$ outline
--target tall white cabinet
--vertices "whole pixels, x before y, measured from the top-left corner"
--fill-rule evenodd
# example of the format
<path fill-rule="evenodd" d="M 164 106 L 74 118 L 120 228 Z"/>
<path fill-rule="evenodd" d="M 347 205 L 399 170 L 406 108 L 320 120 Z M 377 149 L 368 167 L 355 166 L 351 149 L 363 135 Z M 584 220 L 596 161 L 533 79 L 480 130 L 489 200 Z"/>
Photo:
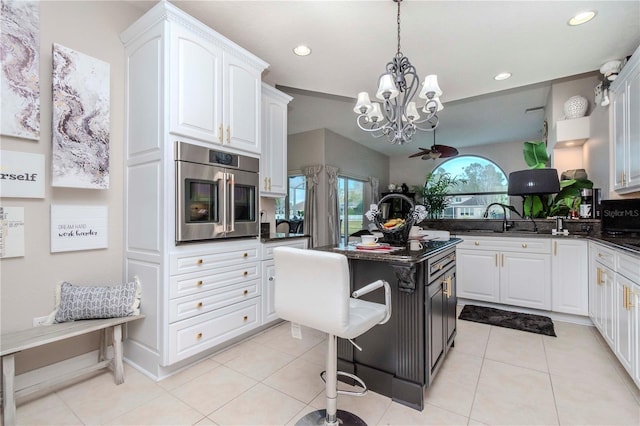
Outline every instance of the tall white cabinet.
<path fill-rule="evenodd" d="M 268 85 L 263 83 L 262 88 L 262 157 L 260 165 L 261 171 L 261 177 L 260 195 L 264 197 L 282 198 L 287 195 L 288 184 L 287 173 L 287 105 L 294 98 Z"/>
<path fill-rule="evenodd" d="M 143 294 L 141 307 L 147 318 L 130 328 L 124 352 L 129 361 L 153 377 L 160 378 L 203 356 L 215 346 L 246 333 L 262 324 L 261 248 L 258 239 L 175 245 L 175 142 L 179 140 L 215 149 L 257 156 L 261 154 L 261 74 L 267 64 L 167 2 L 160 2 L 121 34 L 126 56 L 125 215 L 125 278 L 140 277 Z"/>
<path fill-rule="evenodd" d="M 627 193 L 640 190 L 640 49 L 640 45 L 631 58 L 611 85 L 610 126 L 611 139 L 612 179 L 612 186 L 618 193 Z"/>

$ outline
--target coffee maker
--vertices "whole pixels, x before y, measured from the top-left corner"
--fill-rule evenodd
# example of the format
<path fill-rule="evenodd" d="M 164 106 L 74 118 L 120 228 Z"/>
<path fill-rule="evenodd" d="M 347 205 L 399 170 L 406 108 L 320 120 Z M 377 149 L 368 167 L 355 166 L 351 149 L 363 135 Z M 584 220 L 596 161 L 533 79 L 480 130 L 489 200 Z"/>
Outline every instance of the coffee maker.
<path fill-rule="evenodd" d="M 582 188 L 580 192 L 581 201 L 579 214 L 580 218 L 585 218 L 600 219 L 601 215 L 601 190 L 598 188 Z"/>

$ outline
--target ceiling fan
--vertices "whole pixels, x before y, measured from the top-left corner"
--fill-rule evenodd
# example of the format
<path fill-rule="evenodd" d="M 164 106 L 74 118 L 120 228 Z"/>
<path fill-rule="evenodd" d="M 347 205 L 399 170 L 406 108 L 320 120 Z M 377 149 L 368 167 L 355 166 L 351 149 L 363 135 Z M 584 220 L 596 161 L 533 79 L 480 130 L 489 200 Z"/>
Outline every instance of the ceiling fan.
<path fill-rule="evenodd" d="M 429 149 L 418 147 L 421 151 L 417 153 L 411 155 L 407 158 L 421 157 L 423 161 L 430 159 L 435 160 L 439 158 L 444 158 L 456 156 L 459 152 L 456 148 L 444 145 L 437 145 L 435 142 L 436 134 L 435 136 L 436 131 L 434 128 L 433 133 L 434 138 L 432 147 Z"/>

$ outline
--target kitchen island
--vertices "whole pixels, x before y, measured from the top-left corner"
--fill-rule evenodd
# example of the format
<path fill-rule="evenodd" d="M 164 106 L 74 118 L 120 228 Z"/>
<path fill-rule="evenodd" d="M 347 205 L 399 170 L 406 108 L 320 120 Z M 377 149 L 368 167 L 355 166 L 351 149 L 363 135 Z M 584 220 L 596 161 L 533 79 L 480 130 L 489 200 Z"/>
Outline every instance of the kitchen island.
<path fill-rule="evenodd" d="M 352 245 L 342 245 L 335 247 L 320 247 L 315 249 L 343 253 L 348 259 L 351 277 L 351 291 L 356 290 L 376 280 L 381 279 L 388 281 L 392 291 L 392 317 L 386 324 L 377 326 L 355 339 L 355 343 L 363 349 L 358 351 L 348 340 L 338 339 L 338 369 L 359 376 L 371 390 L 390 397 L 395 401 L 419 410 L 424 409 L 423 390 L 431 384 L 456 337 L 456 257 L 455 246 L 463 240 L 455 238 L 444 241 L 433 241 L 423 242 L 423 250 L 410 251 L 403 247 L 393 250 L 360 250 Z M 366 300 L 384 304 L 383 292 L 374 292 L 365 296 Z"/>

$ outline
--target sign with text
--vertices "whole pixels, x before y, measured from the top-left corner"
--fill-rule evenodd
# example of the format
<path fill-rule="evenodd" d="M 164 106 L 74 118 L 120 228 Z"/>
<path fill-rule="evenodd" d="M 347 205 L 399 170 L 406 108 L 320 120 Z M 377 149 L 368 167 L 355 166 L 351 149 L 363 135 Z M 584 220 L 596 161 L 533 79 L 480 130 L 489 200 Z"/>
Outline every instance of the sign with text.
<path fill-rule="evenodd" d="M 8 207 L 0 206 L 0 258 L 23 257 L 25 248 L 24 239 L 24 207 Z"/>
<path fill-rule="evenodd" d="M 44 198 L 45 192 L 45 164 L 44 155 L 2 150 L 0 153 L 0 197 L 39 198 Z"/>
<path fill-rule="evenodd" d="M 108 248 L 107 230 L 108 216 L 108 210 L 107 206 L 51 205 L 51 252 L 60 252 L 86 250 Z"/>

